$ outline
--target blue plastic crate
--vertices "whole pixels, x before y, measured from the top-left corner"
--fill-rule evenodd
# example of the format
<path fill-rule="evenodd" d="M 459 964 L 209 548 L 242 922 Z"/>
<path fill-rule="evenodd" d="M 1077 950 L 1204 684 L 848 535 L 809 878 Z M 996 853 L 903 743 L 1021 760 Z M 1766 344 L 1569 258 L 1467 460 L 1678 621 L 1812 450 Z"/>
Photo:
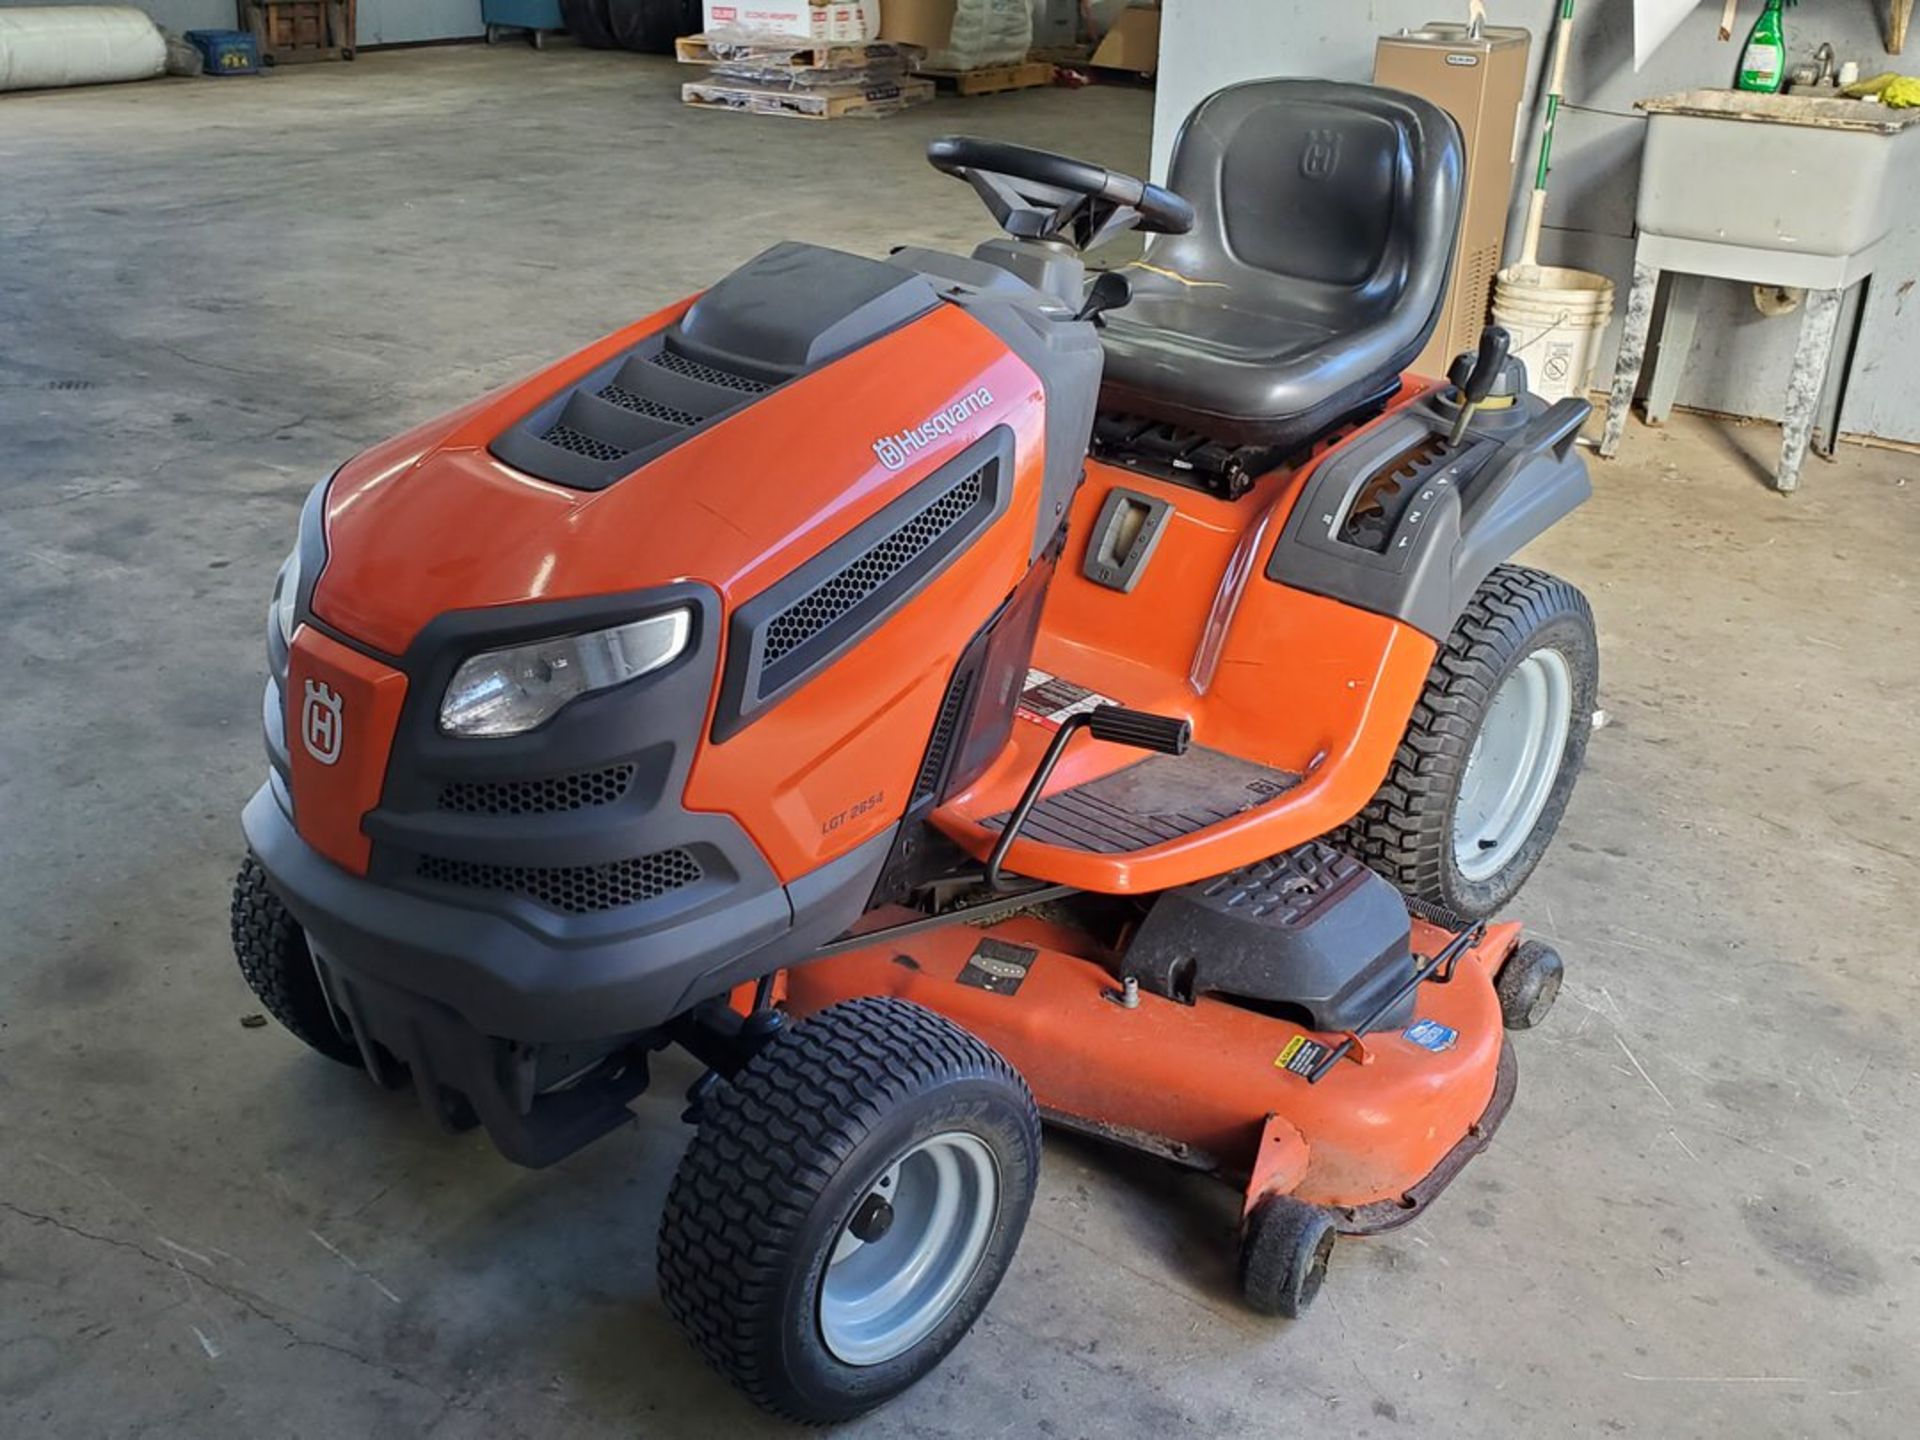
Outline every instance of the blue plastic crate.
<path fill-rule="evenodd" d="M 261 70 L 255 37 L 250 32 L 230 29 L 198 29 L 185 31 L 184 38 L 202 53 L 205 74 L 220 77 L 257 74 Z"/>

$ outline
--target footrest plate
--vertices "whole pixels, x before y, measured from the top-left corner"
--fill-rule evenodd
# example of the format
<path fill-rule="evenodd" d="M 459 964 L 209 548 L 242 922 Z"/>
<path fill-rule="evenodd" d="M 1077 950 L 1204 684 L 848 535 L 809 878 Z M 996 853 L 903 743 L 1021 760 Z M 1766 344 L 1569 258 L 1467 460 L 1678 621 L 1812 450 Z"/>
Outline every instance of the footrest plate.
<path fill-rule="evenodd" d="M 1299 783 L 1299 775 L 1250 762 L 1219 751 L 1195 747 L 1182 757 L 1155 756 L 1038 801 L 1020 832 L 1021 839 L 1089 853 L 1129 853 L 1183 837 L 1230 819 L 1285 792 Z M 1009 811 L 980 822 L 987 830 L 1003 830 Z"/>

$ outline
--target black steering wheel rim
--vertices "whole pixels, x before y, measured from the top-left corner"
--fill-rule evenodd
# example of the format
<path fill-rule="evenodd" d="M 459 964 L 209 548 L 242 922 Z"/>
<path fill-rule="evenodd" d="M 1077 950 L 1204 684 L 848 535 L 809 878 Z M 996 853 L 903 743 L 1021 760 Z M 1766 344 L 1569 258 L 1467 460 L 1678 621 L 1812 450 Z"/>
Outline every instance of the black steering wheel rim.
<path fill-rule="evenodd" d="M 1194 210 L 1184 198 L 1162 187 L 1092 163 L 1022 145 L 970 136 L 948 135 L 930 141 L 927 150 L 928 160 L 940 171 L 967 179 L 976 171 L 1056 189 L 1135 211 L 1138 217 L 1132 228 L 1151 233 L 1182 234 L 1194 225 Z"/>

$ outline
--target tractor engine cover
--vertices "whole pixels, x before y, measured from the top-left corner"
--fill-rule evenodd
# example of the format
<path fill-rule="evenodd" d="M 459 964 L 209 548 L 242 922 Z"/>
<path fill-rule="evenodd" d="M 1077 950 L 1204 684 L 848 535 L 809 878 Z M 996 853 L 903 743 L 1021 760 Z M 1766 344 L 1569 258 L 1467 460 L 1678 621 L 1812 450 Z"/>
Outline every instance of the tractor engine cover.
<path fill-rule="evenodd" d="M 1122 959 L 1120 975 L 1165 998 L 1191 1004 L 1197 995 L 1210 993 L 1293 1008 L 1307 1016 L 1313 1029 L 1331 1032 L 1355 1030 L 1413 973 L 1410 914 L 1396 888 L 1362 863 L 1316 840 L 1274 857 L 1160 894 Z M 1373 1025 L 1375 1029 L 1398 1028 L 1411 1020 L 1414 998 L 1411 992 Z"/>

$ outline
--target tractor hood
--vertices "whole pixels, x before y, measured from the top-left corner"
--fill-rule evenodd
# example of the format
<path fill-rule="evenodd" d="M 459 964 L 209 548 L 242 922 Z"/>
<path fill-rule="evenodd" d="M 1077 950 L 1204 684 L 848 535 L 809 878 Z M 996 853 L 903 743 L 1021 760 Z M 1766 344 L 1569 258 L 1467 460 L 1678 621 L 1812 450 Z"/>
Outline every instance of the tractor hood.
<path fill-rule="evenodd" d="M 623 594 L 684 580 L 711 586 L 731 610 L 873 515 L 996 426 L 1010 426 L 1017 452 L 1037 456 L 1044 437 L 1041 381 L 992 331 L 958 307 L 941 303 L 923 277 L 891 265 L 807 246 L 781 245 L 692 301 L 656 314 L 525 381 L 362 454 L 334 477 L 324 502 L 325 563 L 310 600 L 315 616 L 343 635 L 385 655 L 402 655 L 427 623 L 448 612 Z"/>

